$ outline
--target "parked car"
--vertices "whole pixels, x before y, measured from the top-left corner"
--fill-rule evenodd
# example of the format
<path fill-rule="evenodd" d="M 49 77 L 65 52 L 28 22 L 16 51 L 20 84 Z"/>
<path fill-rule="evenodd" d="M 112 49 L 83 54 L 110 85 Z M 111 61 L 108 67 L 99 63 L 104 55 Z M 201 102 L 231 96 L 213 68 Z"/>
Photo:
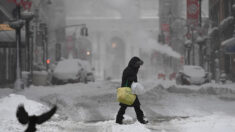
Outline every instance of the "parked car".
<path fill-rule="evenodd" d="M 220 82 L 223 84 L 225 84 L 227 79 L 227 77 L 226 73 L 222 72 L 220 75 Z"/>
<path fill-rule="evenodd" d="M 58 62 L 54 69 L 52 73 L 52 77 L 51 82 L 53 84 L 61 85 L 59 84 L 74 83 L 83 82 L 85 83 L 91 81 L 95 81 L 93 72 L 92 74 L 91 66 L 89 63 L 89 62 L 83 60 L 77 59 L 66 59 Z M 93 79 L 90 79 L 91 78 Z"/>
<path fill-rule="evenodd" d="M 179 71 L 176 76 L 176 82 L 177 84 L 186 85 L 200 85 L 206 83 L 208 83 L 210 80 L 209 74 L 206 72 L 205 71 L 202 67 L 198 66 L 188 65 L 184 65 L 182 69 L 182 70 Z"/>

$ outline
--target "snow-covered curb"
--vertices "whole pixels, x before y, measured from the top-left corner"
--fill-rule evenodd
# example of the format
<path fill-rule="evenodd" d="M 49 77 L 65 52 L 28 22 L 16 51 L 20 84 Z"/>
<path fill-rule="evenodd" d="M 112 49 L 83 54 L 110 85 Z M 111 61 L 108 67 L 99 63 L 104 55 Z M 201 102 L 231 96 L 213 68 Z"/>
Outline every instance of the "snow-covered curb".
<path fill-rule="evenodd" d="M 210 83 L 198 86 L 196 85 L 178 85 L 174 82 L 176 81 L 164 80 L 159 80 L 155 81 L 148 82 L 146 83 L 151 83 L 152 86 L 157 86 L 154 88 L 163 89 L 164 89 L 168 91 L 168 92 L 179 93 L 186 93 L 184 94 L 191 93 L 210 94 L 214 95 L 231 94 L 235 94 L 235 83 L 229 84 L 222 84 Z"/>

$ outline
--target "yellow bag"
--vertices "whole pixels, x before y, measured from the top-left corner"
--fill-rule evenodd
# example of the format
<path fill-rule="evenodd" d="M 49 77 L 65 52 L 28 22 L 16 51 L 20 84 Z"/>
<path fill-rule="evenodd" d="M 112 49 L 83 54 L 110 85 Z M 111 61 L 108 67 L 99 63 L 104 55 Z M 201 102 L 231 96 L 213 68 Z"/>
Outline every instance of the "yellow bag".
<path fill-rule="evenodd" d="M 120 87 L 122 88 L 118 88 L 117 91 L 117 100 L 121 103 L 128 105 L 132 105 L 134 102 L 136 98 L 136 95 L 132 94 L 132 92 L 131 88 L 127 87 Z"/>

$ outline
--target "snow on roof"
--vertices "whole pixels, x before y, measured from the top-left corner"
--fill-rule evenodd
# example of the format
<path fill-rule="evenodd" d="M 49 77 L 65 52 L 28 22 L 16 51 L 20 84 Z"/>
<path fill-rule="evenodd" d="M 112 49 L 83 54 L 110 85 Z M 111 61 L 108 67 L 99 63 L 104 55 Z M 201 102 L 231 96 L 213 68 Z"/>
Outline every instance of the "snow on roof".
<path fill-rule="evenodd" d="M 210 35 L 216 31 L 218 31 L 218 27 L 214 27 L 208 30 L 208 34 Z"/>
<path fill-rule="evenodd" d="M 228 25 L 233 23 L 234 17 L 232 16 L 230 16 L 226 18 L 220 23 L 219 28 L 223 30 L 224 28 L 228 26 Z"/>
<path fill-rule="evenodd" d="M 230 38 L 222 42 L 221 45 L 224 46 L 233 42 L 235 42 L 235 38 L 233 37 L 231 38 Z"/>

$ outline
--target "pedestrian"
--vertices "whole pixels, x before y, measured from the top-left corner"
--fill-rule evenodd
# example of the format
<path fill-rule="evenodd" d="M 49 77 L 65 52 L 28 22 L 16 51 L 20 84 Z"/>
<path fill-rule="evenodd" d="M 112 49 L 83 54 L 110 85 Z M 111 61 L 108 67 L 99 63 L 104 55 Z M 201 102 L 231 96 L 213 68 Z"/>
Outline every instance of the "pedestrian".
<path fill-rule="evenodd" d="M 139 69 L 142 64 L 143 66 L 143 62 L 140 58 L 136 57 L 132 57 L 130 61 L 129 62 L 128 66 L 124 69 L 122 76 L 122 80 L 121 87 L 129 87 L 131 88 L 132 83 L 138 81 L 137 78 L 137 74 Z M 137 96 L 136 94 L 136 98 L 133 104 L 131 105 L 129 105 L 121 103 L 119 104 L 120 106 L 120 108 L 117 114 L 116 119 L 116 123 L 121 124 L 123 123 L 123 116 L 127 107 L 134 107 L 134 109 L 136 113 L 137 119 L 140 123 L 145 124 L 149 123 L 148 122 L 148 121 L 144 119 L 144 114 L 140 107 L 140 105 L 141 105 Z"/>

